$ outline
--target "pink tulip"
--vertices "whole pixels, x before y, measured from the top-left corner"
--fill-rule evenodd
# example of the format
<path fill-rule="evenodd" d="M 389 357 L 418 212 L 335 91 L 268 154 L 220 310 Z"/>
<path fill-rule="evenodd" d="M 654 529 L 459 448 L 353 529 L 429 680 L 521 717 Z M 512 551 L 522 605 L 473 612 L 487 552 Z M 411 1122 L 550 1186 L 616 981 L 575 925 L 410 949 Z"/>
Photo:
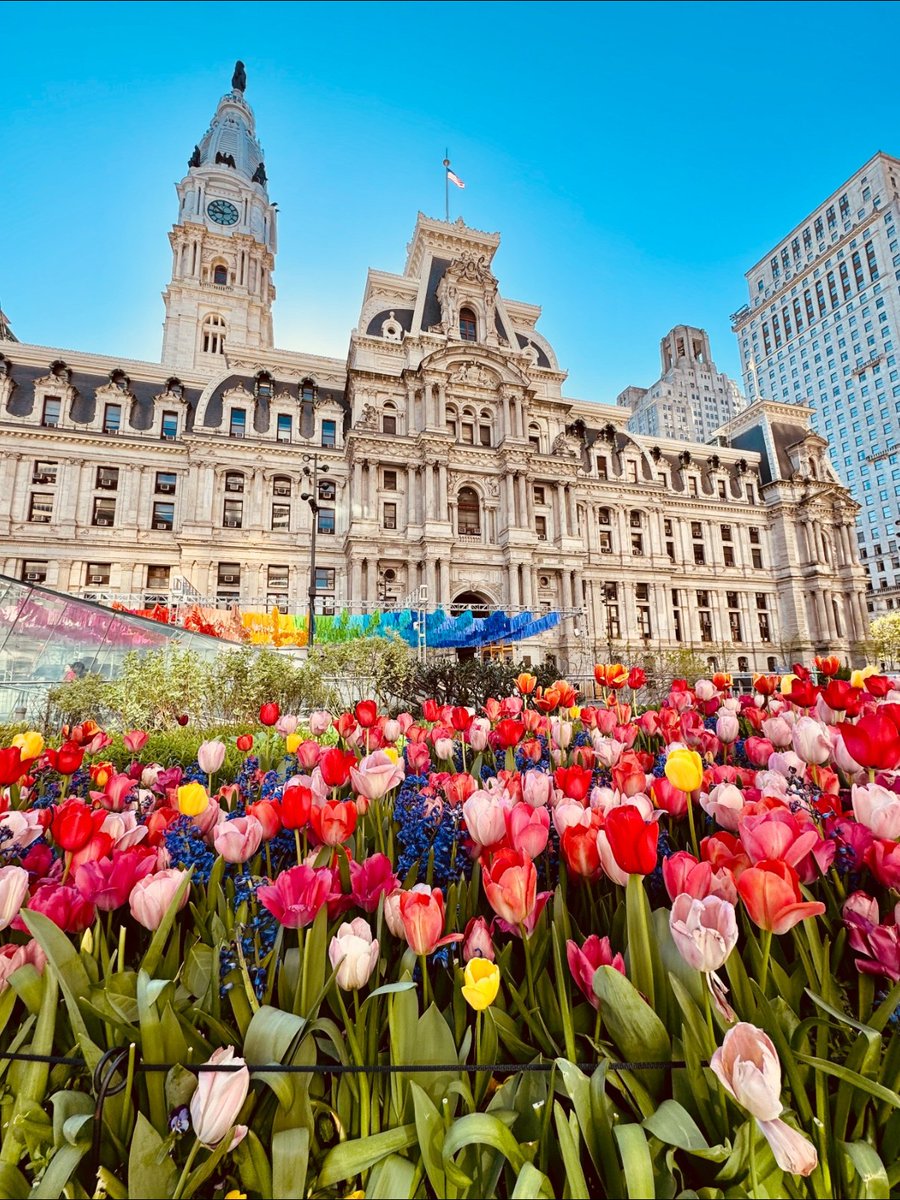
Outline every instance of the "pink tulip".
<path fill-rule="evenodd" d="M 711 894 L 700 900 L 683 892 L 675 898 L 669 917 L 670 930 L 677 949 L 687 964 L 695 969 L 705 973 L 715 972 L 723 965 L 736 944 L 738 937 L 738 931 L 734 905 Z"/>
<path fill-rule="evenodd" d="M 135 884 L 129 897 L 129 907 L 132 915 L 138 923 L 147 929 L 153 931 L 159 928 L 163 918 L 171 905 L 186 876 L 186 872 L 177 868 L 168 868 L 144 877 Z M 186 887 L 178 907 L 180 911 L 186 906 L 190 897 L 190 888 Z"/>
<path fill-rule="evenodd" d="M 398 887 L 386 896 L 384 906 L 384 912 L 385 922 L 393 936 L 405 939 L 406 935 L 405 927 L 400 912 L 400 902 L 404 892 L 403 888 Z M 415 893 L 427 895 L 431 895 L 431 887 L 425 884 L 416 884 L 409 890 Z"/>
<path fill-rule="evenodd" d="M 224 743 L 217 739 L 202 742 L 198 748 L 197 755 L 198 765 L 203 772 L 208 775 L 216 774 L 223 766 L 226 754 L 226 748 Z"/>
<path fill-rule="evenodd" d="M 625 743 L 612 738 L 602 736 L 595 730 L 592 739 L 592 745 L 595 752 L 598 764 L 609 770 L 617 764 L 623 752 L 626 748 Z"/>
<path fill-rule="evenodd" d="M 781 1084 L 781 1068 L 773 1042 L 763 1031 L 746 1022 L 740 1022 L 726 1033 L 722 1046 L 715 1051 L 709 1065 L 728 1093 L 755 1118 L 771 1149 L 779 1167 L 794 1174 L 807 1176 L 814 1171 L 818 1162 L 817 1153 L 811 1142 L 780 1119 L 783 1108 L 780 1098 Z"/>
<path fill-rule="evenodd" d="M 790 723 L 783 716 L 773 716 L 762 721 L 762 731 L 765 737 L 772 742 L 774 747 L 782 749 L 790 745 L 792 740 Z"/>
<path fill-rule="evenodd" d="M 753 766 L 758 767 L 767 766 L 769 759 L 774 752 L 774 746 L 770 739 L 751 736 L 744 741 L 744 748 L 748 759 Z"/>
<path fill-rule="evenodd" d="M 677 818 L 683 817 L 687 812 L 689 797 L 688 793 L 672 784 L 666 777 L 654 778 L 651 787 L 651 795 L 657 807 Z"/>
<path fill-rule="evenodd" d="M 115 773 L 108 780 L 102 792 L 91 791 L 90 795 L 103 807 L 112 812 L 122 812 L 130 802 L 135 785 L 135 781 L 126 773 Z"/>
<path fill-rule="evenodd" d="M 322 748 L 320 744 L 314 740 L 308 739 L 300 744 L 295 751 L 300 766 L 306 771 L 310 771 L 317 765 L 322 752 Z"/>
<path fill-rule="evenodd" d="M 876 879 L 882 886 L 900 890 L 900 844 L 894 841 L 874 838 L 866 854 L 866 861 Z"/>
<path fill-rule="evenodd" d="M 246 1127 L 234 1125 L 246 1100 L 250 1085 L 250 1075 L 243 1059 L 234 1055 L 233 1046 L 216 1049 L 208 1060 L 208 1066 L 230 1066 L 238 1069 L 225 1071 L 199 1070 L 197 1087 L 190 1101 L 190 1114 L 195 1135 L 202 1145 L 209 1147 L 217 1146 L 234 1129 L 238 1142 L 246 1135 Z M 231 1149 L 238 1143 L 232 1140 Z"/>
<path fill-rule="evenodd" d="M 156 864 L 155 854 L 136 849 L 122 852 L 113 851 L 111 858 L 96 859 L 79 866 L 75 873 L 75 884 L 79 892 L 89 901 L 102 911 L 111 911 L 125 904 L 135 886 L 139 881 L 152 873 Z"/>
<path fill-rule="evenodd" d="M 135 754 L 139 754 L 149 739 L 149 734 L 141 730 L 134 730 L 123 735 L 123 743 L 130 753 Z"/>
<path fill-rule="evenodd" d="M 730 744 L 737 740 L 739 733 L 739 724 L 737 716 L 733 712 L 727 711 L 723 711 L 719 716 L 716 723 L 716 733 L 719 739 L 724 743 Z"/>
<path fill-rule="evenodd" d="M 519 802 L 506 812 L 506 829 L 509 842 L 515 850 L 524 852 L 533 860 L 543 853 L 548 841 L 550 822 L 550 814 L 546 807 L 532 808 L 524 802 Z"/>
<path fill-rule="evenodd" d="M 29 885 L 29 872 L 22 867 L 11 865 L 0 868 L 0 930 L 6 929 L 16 918 L 28 893 Z"/>
<path fill-rule="evenodd" d="M 862 766 L 854 760 L 847 749 L 845 740 L 840 731 L 837 727 L 832 727 L 829 731 L 833 754 L 833 762 L 836 767 L 850 777 L 858 776 L 863 770 Z"/>
<path fill-rule="evenodd" d="M 2 843 L 4 850 L 22 852 L 44 834 L 44 828 L 39 819 L 39 810 L 11 810 L 3 814 L 0 820 L 0 832 L 6 835 Z"/>
<path fill-rule="evenodd" d="M 705 679 L 699 679 L 694 686 L 694 692 L 698 700 L 705 702 L 714 699 L 718 694 L 718 690 L 711 680 Z"/>
<path fill-rule="evenodd" d="M 527 770 L 522 777 L 522 798 L 525 803 L 533 808 L 547 805 L 550 801 L 553 788 L 553 781 L 551 775 L 539 770 Z"/>
<path fill-rule="evenodd" d="M 786 750 L 782 752 L 777 751 L 771 756 L 768 766 L 769 772 L 776 772 L 789 779 L 795 776 L 803 778 L 805 774 L 806 764 L 802 758 L 791 750 Z"/>
<path fill-rule="evenodd" d="M 254 856 L 258 850 L 263 838 L 263 825 L 255 816 L 247 816 L 222 821 L 216 826 L 213 835 L 213 846 L 217 853 L 229 863 L 244 863 Z"/>
<path fill-rule="evenodd" d="M 318 710 L 311 713 L 309 717 L 308 724 L 311 734 L 316 737 L 320 736 L 329 730 L 334 719 L 331 713 L 325 710 Z"/>
<path fill-rule="evenodd" d="M 804 826 L 798 818 L 787 809 L 776 809 L 759 814 L 741 815 L 738 824 L 739 836 L 752 864 L 769 859 L 780 859 L 795 867 L 816 845 L 820 838 L 814 827 Z"/>
<path fill-rule="evenodd" d="M 487 747 L 490 728 L 490 722 L 485 718 L 475 718 L 470 725 L 468 732 L 468 739 L 472 748 L 476 753 L 480 753 Z"/>
<path fill-rule="evenodd" d="M 591 822 L 591 813 L 579 801 L 561 801 L 553 810 L 552 818 L 554 827 L 561 839 L 568 828 L 578 825 L 590 826 Z"/>
<path fill-rule="evenodd" d="M 352 897 L 354 903 L 368 913 L 376 912 L 381 895 L 388 897 L 399 885 L 399 881 L 393 870 L 390 859 L 385 854 L 375 853 L 361 863 L 350 861 L 350 874 Z"/>
<path fill-rule="evenodd" d="M 424 774 L 429 770 L 431 763 L 429 748 L 424 742 L 413 743 L 409 742 L 404 749 L 411 774 Z"/>
<path fill-rule="evenodd" d="M 714 787 L 708 794 L 700 793 L 700 805 L 707 813 L 715 818 L 722 827 L 730 832 L 737 832 L 740 814 L 744 806 L 744 798 L 740 790 L 732 784 L 722 783 Z"/>
<path fill-rule="evenodd" d="M 440 760 L 447 761 L 451 760 L 453 757 L 454 744 L 452 739 L 448 737 L 442 737 L 435 739 L 433 744 L 436 757 Z"/>
<path fill-rule="evenodd" d="M 283 737 L 287 737 L 296 732 L 299 724 L 299 720 L 297 716 L 289 714 L 283 714 L 277 720 L 275 726 L 275 731 Z"/>
<path fill-rule="evenodd" d="M 394 760 L 385 750 L 378 750 L 362 758 L 357 765 L 350 768 L 350 777 L 354 790 L 360 795 L 370 799 L 379 799 L 396 787 L 404 780 L 405 774 L 402 764 Z"/>
<path fill-rule="evenodd" d="M 332 872 L 327 868 L 314 869 L 303 864 L 280 873 L 273 884 L 260 887 L 256 893 L 259 900 L 286 928 L 301 928 L 310 924 L 328 898 L 332 888 Z"/>
<path fill-rule="evenodd" d="M 343 990 L 353 990 L 364 986 L 371 976 L 377 962 L 379 953 L 379 942 L 373 939 L 371 928 L 363 918 L 357 917 L 350 922 L 341 924 L 329 945 L 329 958 L 332 968 L 336 968 L 336 982 Z"/>
<path fill-rule="evenodd" d="M 506 833 L 505 810 L 509 806 L 509 800 L 505 803 L 484 790 L 473 792 L 463 804 L 463 814 L 469 835 L 478 848 L 492 847 L 502 841 Z"/>
<path fill-rule="evenodd" d="M 464 932 L 462 946 L 462 953 L 463 961 L 467 962 L 476 957 L 481 957 L 493 962 L 495 958 L 495 953 L 488 924 L 483 915 L 469 919 Z"/>
<path fill-rule="evenodd" d="M 600 966 L 610 966 L 626 976 L 624 959 L 620 953 L 613 955 L 609 938 L 592 934 L 584 942 L 580 948 L 574 940 L 567 941 L 567 959 L 570 971 L 576 984 L 594 1008 L 599 1010 L 600 1001 L 593 988 L 593 977 Z"/>
<path fill-rule="evenodd" d="M 6 944 L 0 948 L 0 994 L 9 986 L 9 979 L 11 975 L 22 967 L 29 964 L 35 967 L 39 974 L 42 974 L 46 963 L 46 955 L 36 940 L 32 939 L 23 945 Z"/>
<path fill-rule="evenodd" d="M 860 955 L 855 961 L 857 968 L 861 973 L 886 977 L 893 982 L 900 980 L 900 928 L 897 924 L 897 918 L 900 913 L 900 903 L 895 908 L 893 923 L 880 923 L 878 904 L 874 899 L 861 892 L 856 892 L 849 897 L 843 907 L 844 923 L 849 933 L 849 941 L 852 949 Z"/>
<path fill-rule="evenodd" d="M 802 716 L 795 722 L 792 732 L 792 742 L 795 753 L 805 764 L 822 765 L 828 761 L 832 751 L 831 742 L 827 729 L 817 720 L 808 716 Z"/>
<path fill-rule="evenodd" d="M 386 719 L 382 730 L 385 743 L 390 744 L 396 742 L 402 734 L 402 728 L 398 720 L 394 719 Z"/>
<path fill-rule="evenodd" d="M 851 792 L 853 812 L 858 822 L 865 826 L 878 838 L 895 841 L 900 840 L 900 795 L 878 784 L 871 783 L 864 787 L 854 785 Z"/>

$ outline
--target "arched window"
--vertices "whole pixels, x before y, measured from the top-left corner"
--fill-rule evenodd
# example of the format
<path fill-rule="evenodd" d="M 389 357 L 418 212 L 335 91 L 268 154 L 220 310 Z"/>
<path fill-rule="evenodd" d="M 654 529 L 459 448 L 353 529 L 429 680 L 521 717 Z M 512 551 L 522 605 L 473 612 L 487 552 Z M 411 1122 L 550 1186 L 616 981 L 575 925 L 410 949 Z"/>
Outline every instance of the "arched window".
<path fill-rule="evenodd" d="M 273 380 L 271 375 L 265 371 L 261 371 L 256 374 L 255 389 L 255 394 L 258 399 L 271 399 L 273 388 Z"/>
<path fill-rule="evenodd" d="M 219 264 L 214 267 L 213 272 L 213 284 L 221 286 L 226 286 L 228 283 L 228 274 L 226 266 Z"/>
<path fill-rule="evenodd" d="M 533 449 L 540 454 L 541 448 L 541 433 L 540 426 L 535 423 L 531 423 L 528 428 L 528 440 Z"/>
<path fill-rule="evenodd" d="M 461 536 L 481 536 L 481 514 L 479 497 L 472 487 L 463 487 L 458 494 L 458 531 Z"/>
<path fill-rule="evenodd" d="M 465 307 L 460 310 L 459 319 L 459 325 L 460 339 L 468 341 L 477 341 L 477 321 L 475 313 L 469 308 Z"/>
<path fill-rule="evenodd" d="M 631 510 L 630 515 L 630 527 L 636 529 L 641 529 L 643 522 L 643 513 L 639 510 Z"/>
<path fill-rule="evenodd" d="M 479 432 L 478 441 L 479 445 L 489 447 L 492 445 L 492 418 L 490 412 L 486 410 L 482 410 L 479 419 Z"/>
<path fill-rule="evenodd" d="M 446 409 L 446 426 L 447 430 L 452 436 L 456 440 L 458 436 L 458 431 L 459 425 L 457 412 L 454 406 L 448 405 Z"/>
<path fill-rule="evenodd" d="M 203 322 L 201 337 L 201 346 L 202 352 L 212 354 L 224 354 L 224 348 L 226 325 L 224 318 L 218 314 L 210 314 Z"/>
<path fill-rule="evenodd" d="M 462 413 L 461 430 L 461 440 L 464 444 L 473 445 L 475 442 L 475 411 L 471 408 L 465 408 Z"/>
<path fill-rule="evenodd" d="M 225 474 L 225 490 L 230 493 L 244 493 L 244 475 L 239 472 L 230 471 Z"/>
<path fill-rule="evenodd" d="M 275 476 L 273 479 L 273 496 L 281 498 L 290 498 L 292 493 L 292 482 L 290 478 L 286 476 Z"/>
<path fill-rule="evenodd" d="M 749 661 L 747 657 L 743 656 L 739 656 L 737 662 L 739 672 L 744 673 L 748 672 L 749 668 Z"/>
<path fill-rule="evenodd" d="M 316 393 L 316 387 L 312 380 L 306 379 L 301 382 L 301 400 L 304 402 L 314 402 Z"/>
<path fill-rule="evenodd" d="M 382 417 L 382 432 L 386 434 L 397 434 L 397 417 L 396 410 L 393 404 L 388 403 L 384 405 Z"/>

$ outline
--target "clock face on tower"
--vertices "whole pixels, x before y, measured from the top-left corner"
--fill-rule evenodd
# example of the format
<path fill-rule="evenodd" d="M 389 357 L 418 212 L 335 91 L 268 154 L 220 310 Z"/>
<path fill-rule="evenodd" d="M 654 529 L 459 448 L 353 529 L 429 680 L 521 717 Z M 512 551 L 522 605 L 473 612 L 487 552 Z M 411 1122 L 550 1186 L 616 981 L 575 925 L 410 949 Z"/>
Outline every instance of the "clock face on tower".
<path fill-rule="evenodd" d="M 239 216 L 238 209 L 232 204 L 225 200 L 220 199 L 212 201 L 208 206 L 207 211 L 208 215 L 212 220 L 221 225 L 229 226 L 236 223 Z"/>

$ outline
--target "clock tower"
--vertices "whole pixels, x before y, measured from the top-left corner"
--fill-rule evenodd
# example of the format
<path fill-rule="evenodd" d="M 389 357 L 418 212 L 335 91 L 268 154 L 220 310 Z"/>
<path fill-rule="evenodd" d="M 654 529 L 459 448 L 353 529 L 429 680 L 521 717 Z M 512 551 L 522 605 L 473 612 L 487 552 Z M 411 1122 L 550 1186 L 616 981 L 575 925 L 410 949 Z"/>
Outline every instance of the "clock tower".
<path fill-rule="evenodd" d="M 172 278 L 163 296 L 166 310 L 163 336 L 162 363 L 174 369 L 216 373 L 223 368 L 225 348 L 270 349 L 273 344 L 271 308 L 275 293 L 272 276 L 276 246 L 276 210 L 269 201 L 263 153 L 256 138 L 254 114 L 245 99 L 246 75 L 243 64 L 237 62 L 230 89 L 221 99 L 209 128 L 189 159 L 188 172 L 178 185 L 179 216 L 169 235 L 173 253 Z"/>

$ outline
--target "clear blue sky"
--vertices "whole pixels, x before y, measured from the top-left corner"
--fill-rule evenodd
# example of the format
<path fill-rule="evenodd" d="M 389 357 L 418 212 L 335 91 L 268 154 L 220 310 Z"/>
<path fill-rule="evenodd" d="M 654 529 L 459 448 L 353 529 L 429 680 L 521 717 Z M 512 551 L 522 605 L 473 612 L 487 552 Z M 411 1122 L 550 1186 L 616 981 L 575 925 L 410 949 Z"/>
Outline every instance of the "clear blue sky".
<path fill-rule="evenodd" d="M 658 376 L 658 339 L 676 322 L 705 326 L 719 366 L 737 377 L 737 353 L 728 318 L 747 298 L 743 271 L 878 149 L 900 154 L 900 93 L 878 67 L 900 31 L 900 10 L 891 3 L 264 3 L 1 3 L 3 112 L 0 152 L 4 220 L 0 234 L 0 300 L 20 340 L 157 360 L 170 255 L 166 235 L 177 210 L 173 187 L 229 83 L 235 58 L 243 58 L 274 199 L 281 205 L 275 326 L 279 346 L 342 356 L 358 314 L 367 267 L 400 272 L 417 211 L 442 216 L 444 147 L 468 187 L 452 196 L 452 216 L 504 236 L 495 264 L 503 295 L 543 305 L 540 327 L 570 373 L 566 394 L 610 402 L 627 383 L 648 384 Z"/>

